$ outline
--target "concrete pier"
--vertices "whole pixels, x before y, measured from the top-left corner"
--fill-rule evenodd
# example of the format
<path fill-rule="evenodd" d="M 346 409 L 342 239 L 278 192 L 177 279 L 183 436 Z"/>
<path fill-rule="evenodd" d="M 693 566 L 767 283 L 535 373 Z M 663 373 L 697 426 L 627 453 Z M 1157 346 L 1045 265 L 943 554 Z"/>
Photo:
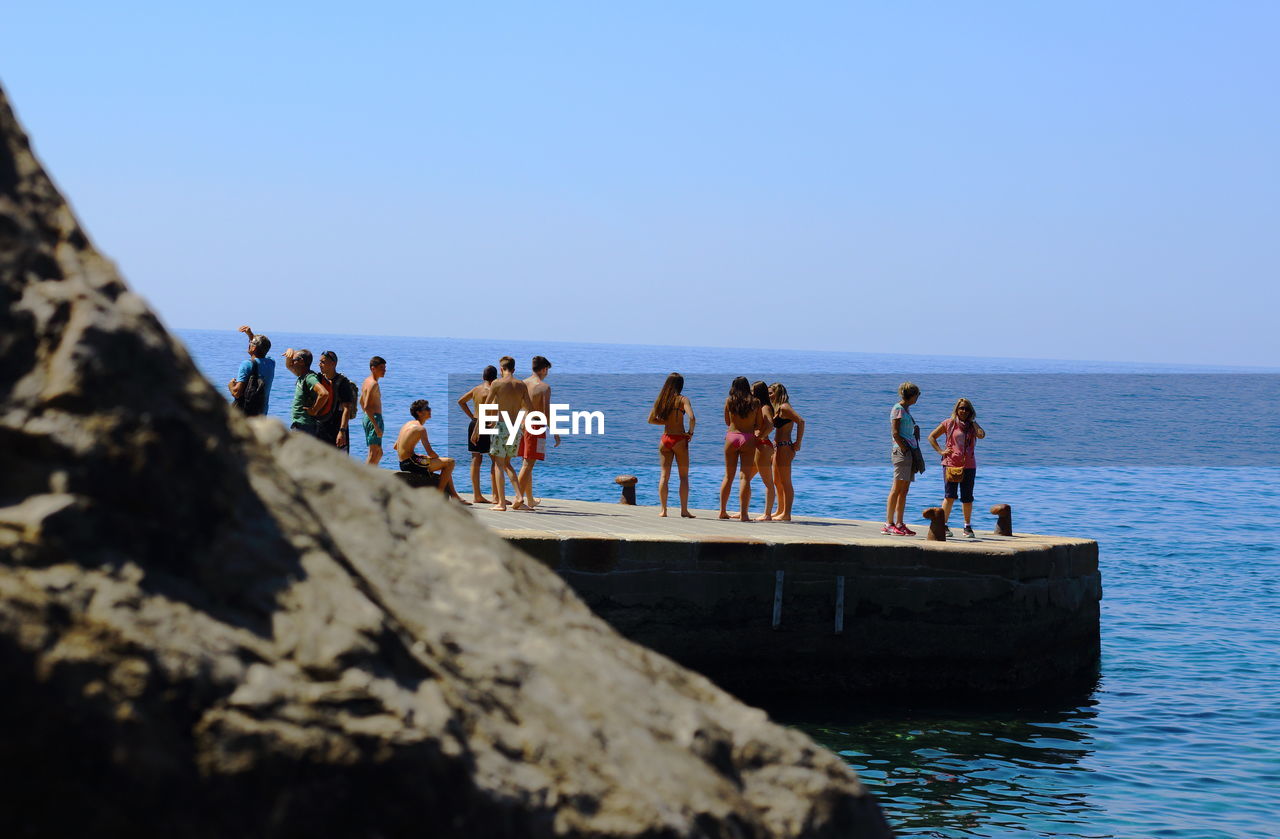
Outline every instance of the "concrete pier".
<path fill-rule="evenodd" d="M 475 507 L 477 519 L 558 572 L 599 615 L 628 637 L 702 673 L 737 695 L 756 702 L 838 701 L 850 697 L 979 700 L 1020 693 L 1060 693 L 1088 685 L 1095 675 L 1099 656 L 1099 602 L 1102 594 L 1096 541 L 1018 533 L 1010 537 L 990 535 L 991 523 L 974 518 L 980 538 L 927 543 L 923 521 L 915 538 L 881 535 L 878 523 L 819 518 L 773 523 L 716 520 L 714 511 L 696 511 L 697 519 L 659 518 L 656 508 L 546 499 L 536 512 L 501 512 Z"/>

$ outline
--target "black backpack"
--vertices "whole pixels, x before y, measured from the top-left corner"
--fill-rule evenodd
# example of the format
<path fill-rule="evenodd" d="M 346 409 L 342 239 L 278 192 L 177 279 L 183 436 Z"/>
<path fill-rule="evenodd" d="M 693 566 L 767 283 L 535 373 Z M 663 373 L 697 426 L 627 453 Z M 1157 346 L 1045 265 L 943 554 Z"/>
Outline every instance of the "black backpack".
<path fill-rule="evenodd" d="M 234 404 L 247 416 L 254 416 L 261 415 L 265 412 L 266 394 L 265 383 L 259 372 L 259 363 L 258 359 L 253 359 L 251 369 L 243 385 L 240 396 L 236 398 Z"/>

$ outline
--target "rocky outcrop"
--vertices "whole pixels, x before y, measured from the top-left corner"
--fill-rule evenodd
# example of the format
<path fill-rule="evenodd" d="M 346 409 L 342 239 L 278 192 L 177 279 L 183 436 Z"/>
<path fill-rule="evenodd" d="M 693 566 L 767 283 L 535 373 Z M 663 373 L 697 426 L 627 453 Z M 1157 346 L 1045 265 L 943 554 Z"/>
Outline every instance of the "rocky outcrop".
<path fill-rule="evenodd" d="M 28 142 L 0 94 L 0 740 L 6 777 L 0 835 L 310 836 L 887 836 L 875 804 L 840 760 L 656 654 L 620 638 L 584 606 L 555 574 L 476 526 L 467 513 L 265 420 L 245 421 L 200 377 L 187 354 L 94 249 L 28 149 Z"/>

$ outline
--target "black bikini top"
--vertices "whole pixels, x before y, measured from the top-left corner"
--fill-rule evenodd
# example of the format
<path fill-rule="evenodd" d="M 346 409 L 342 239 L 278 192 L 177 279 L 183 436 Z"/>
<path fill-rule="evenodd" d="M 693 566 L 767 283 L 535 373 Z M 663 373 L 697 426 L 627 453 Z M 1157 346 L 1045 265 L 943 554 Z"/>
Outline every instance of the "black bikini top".
<path fill-rule="evenodd" d="M 783 427 L 792 421 L 788 419 L 777 416 L 773 417 L 773 426 L 775 429 L 779 429 Z"/>

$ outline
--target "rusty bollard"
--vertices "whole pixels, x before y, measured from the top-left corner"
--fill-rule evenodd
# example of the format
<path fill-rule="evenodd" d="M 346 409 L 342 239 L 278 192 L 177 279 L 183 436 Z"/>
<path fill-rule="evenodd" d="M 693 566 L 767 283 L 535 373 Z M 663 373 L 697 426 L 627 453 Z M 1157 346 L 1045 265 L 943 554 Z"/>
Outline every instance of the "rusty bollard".
<path fill-rule="evenodd" d="M 1012 536 L 1013 534 L 1011 515 L 1011 507 L 1007 504 L 999 504 L 991 507 L 990 513 L 997 517 L 994 533 L 995 535 Z"/>
<path fill-rule="evenodd" d="M 941 541 L 945 542 L 947 540 L 946 533 L 947 528 L 945 511 L 939 507 L 933 507 L 923 510 L 922 517 L 930 521 L 929 529 L 926 538 L 927 541 Z"/>
<path fill-rule="evenodd" d="M 633 475 L 620 475 L 615 478 L 615 483 L 622 487 L 622 497 L 618 503 L 629 505 L 636 505 L 636 492 L 635 487 L 638 481 L 637 477 Z"/>

